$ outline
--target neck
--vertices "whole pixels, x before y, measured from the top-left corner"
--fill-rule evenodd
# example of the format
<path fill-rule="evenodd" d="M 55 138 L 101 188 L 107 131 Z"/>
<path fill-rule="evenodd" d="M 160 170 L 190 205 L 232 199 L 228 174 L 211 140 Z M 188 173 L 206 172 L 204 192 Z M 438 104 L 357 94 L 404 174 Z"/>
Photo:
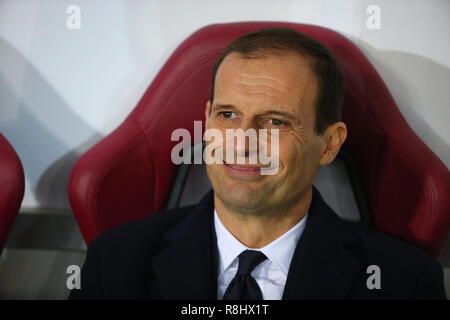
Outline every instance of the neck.
<path fill-rule="evenodd" d="M 303 219 L 307 212 L 310 206 L 312 198 L 312 188 L 309 188 L 302 196 L 299 200 L 289 207 L 268 210 L 264 210 L 264 214 L 243 213 L 232 208 L 225 206 L 223 202 L 214 193 L 214 204 L 219 218 L 222 223 L 230 233 L 246 246 L 250 248 L 261 248 L 273 241 L 281 236 Z"/>

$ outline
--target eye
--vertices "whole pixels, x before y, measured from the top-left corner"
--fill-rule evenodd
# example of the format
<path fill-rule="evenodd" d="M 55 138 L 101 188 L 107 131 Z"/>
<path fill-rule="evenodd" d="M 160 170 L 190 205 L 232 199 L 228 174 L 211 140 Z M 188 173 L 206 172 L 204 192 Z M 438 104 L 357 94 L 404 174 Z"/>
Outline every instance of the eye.
<path fill-rule="evenodd" d="M 286 124 L 286 123 L 280 120 L 276 119 L 273 119 L 273 118 L 269 120 L 269 123 L 274 126 L 281 126 Z"/>
<path fill-rule="evenodd" d="M 223 118 L 230 119 L 237 117 L 235 116 L 237 115 L 233 112 L 229 111 L 222 111 L 224 112 L 220 112 L 220 114 Z"/>

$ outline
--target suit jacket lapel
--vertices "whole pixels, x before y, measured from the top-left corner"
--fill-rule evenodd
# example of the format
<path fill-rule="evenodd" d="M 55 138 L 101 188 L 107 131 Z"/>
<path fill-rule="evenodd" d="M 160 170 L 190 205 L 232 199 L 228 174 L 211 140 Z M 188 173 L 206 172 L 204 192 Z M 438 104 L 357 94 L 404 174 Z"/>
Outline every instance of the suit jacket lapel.
<path fill-rule="evenodd" d="M 164 299 L 217 299 L 217 242 L 213 226 L 213 193 L 211 190 L 184 220 L 173 229 L 165 234 L 165 239 L 169 242 L 168 246 L 154 257 L 151 262 L 151 267 L 154 273 L 154 277 L 152 281 L 157 281 L 160 288 L 161 288 Z"/>
<path fill-rule="evenodd" d="M 355 281 L 362 272 L 361 264 L 357 248 L 357 239 L 322 199 L 318 191 L 313 186 L 313 197 L 309 212 L 307 224 L 295 250 L 290 266 L 284 292 L 283 299 L 343 299 L 347 297 Z"/>

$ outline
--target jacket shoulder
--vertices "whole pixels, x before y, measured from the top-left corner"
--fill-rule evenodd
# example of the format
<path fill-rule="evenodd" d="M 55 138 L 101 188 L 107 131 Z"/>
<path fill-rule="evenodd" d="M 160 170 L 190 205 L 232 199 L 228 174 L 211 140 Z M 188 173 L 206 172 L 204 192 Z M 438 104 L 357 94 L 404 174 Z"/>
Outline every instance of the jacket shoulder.
<path fill-rule="evenodd" d="M 445 290 L 443 284 L 443 271 L 439 262 L 417 246 L 387 234 L 377 231 L 359 226 L 351 225 L 350 229 L 356 235 L 359 240 L 359 246 L 360 256 L 365 266 L 374 265 L 378 267 L 381 273 L 382 291 L 387 296 L 394 298 L 399 294 L 404 298 L 408 296 L 413 299 L 416 298 L 432 298 L 436 299 L 445 298 Z"/>
<path fill-rule="evenodd" d="M 367 257 L 372 257 L 381 260 L 386 260 L 399 265 L 409 264 L 413 263 L 415 265 L 426 263 L 435 260 L 420 248 L 404 240 L 379 231 L 359 226 L 352 225 L 350 228 L 359 240 L 361 248 Z"/>
<path fill-rule="evenodd" d="M 71 290 L 70 299 L 96 299 L 105 298 L 109 299 L 124 298 L 140 299 L 146 296 L 147 284 L 148 261 L 164 245 L 163 235 L 187 216 L 192 211 L 192 206 L 155 213 L 151 215 L 110 229 L 103 232 L 90 243 L 81 273 L 81 290 Z"/>
<path fill-rule="evenodd" d="M 138 252 L 140 248 L 147 251 L 161 242 L 163 235 L 186 217 L 192 210 L 196 206 L 188 206 L 159 212 L 150 215 L 109 229 L 100 233 L 94 241 L 93 241 L 105 251 L 109 248 L 113 249 L 116 253 L 123 248 L 126 251 L 132 250 Z"/>

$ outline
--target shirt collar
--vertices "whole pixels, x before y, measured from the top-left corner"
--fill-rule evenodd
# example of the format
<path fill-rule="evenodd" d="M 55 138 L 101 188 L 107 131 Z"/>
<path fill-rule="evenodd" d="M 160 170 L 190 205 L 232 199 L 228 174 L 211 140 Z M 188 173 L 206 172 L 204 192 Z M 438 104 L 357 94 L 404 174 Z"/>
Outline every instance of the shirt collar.
<path fill-rule="evenodd" d="M 271 262 L 275 264 L 283 273 L 287 277 L 290 264 L 294 252 L 298 242 L 304 230 L 306 224 L 308 213 L 293 227 L 281 236 L 263 247 L 258 249 L 248 248 L 232 235 L 225 227 L 218 216 L 217 212 L 214 208 L 214 224 L 217 238 L 217 242 L 219 254 L 219 276 L 229 267 L 242 251 L 249 249 L 263 252 Z"/>

